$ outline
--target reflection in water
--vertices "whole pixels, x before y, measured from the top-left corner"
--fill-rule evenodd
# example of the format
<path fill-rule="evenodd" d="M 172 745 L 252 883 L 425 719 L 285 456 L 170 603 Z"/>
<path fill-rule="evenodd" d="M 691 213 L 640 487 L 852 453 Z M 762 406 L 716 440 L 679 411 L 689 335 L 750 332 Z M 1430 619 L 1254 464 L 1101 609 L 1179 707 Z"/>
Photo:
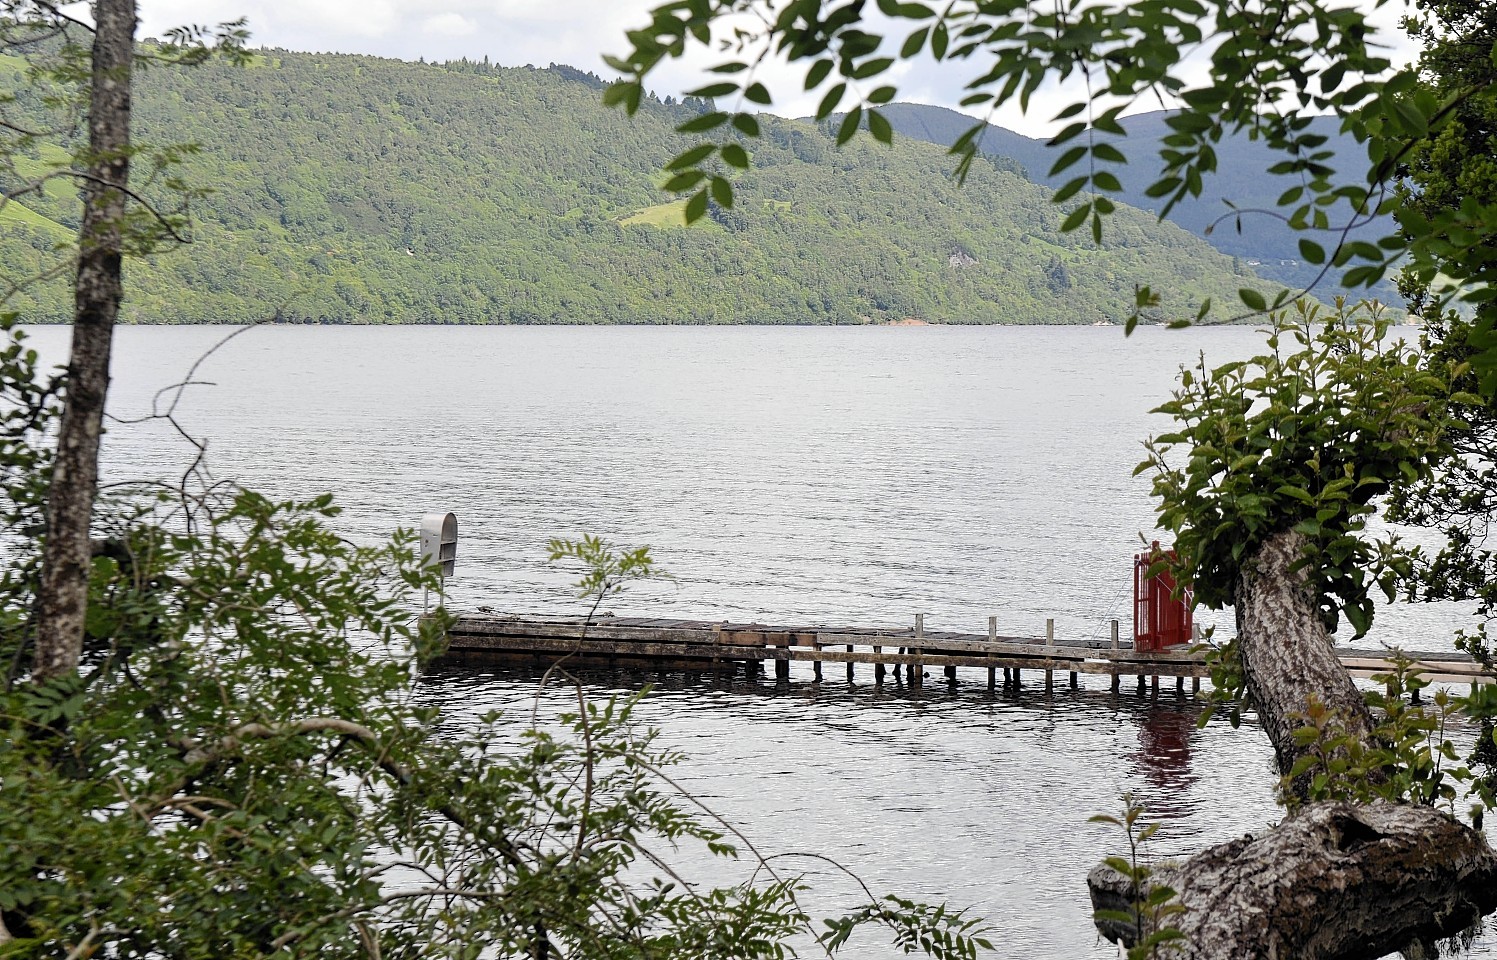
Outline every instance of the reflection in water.
<path fill-rule="evenodd" d="M 1149 794 L 1154 798 L 1149 808 L 1150 818 L 1158 820 L 1184 819 L 1195 813 L 1196 804 L 1190 800 L 1191 788 L 1198 779 L 1191 762 L 1191 741 L 1196 729 L 1196 719 L 1199 711 L 1188 705 L 1178 706 L 1155 703 L 1146 705 L 1139 715 L 1138 746 L 1129 758 L 1149 786 Z M 1243 736 L 1253 736 L 1257 731 L 1244 731 Z"/>

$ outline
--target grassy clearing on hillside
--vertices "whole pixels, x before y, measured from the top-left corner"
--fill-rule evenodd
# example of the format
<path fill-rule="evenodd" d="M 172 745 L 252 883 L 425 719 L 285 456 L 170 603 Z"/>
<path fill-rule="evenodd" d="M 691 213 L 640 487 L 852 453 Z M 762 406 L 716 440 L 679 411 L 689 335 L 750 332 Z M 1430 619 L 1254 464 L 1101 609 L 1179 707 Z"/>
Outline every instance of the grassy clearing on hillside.
<path fill-rule="evenodd" d="M 620 221 L 623 226 L 648 225 L 664 229 L 685 227 L 685 200 L 679 200 L 642 209 Z"/>
<path fill-rule="evenodd" d="M 42 230 L 58 242 L 69 243 L 74 239 L 74 232 L 60 224 L 28 208 L 16 200 L 9 200 L 0 210 L 0 221 L 5 221 L 23 223 Z"/>

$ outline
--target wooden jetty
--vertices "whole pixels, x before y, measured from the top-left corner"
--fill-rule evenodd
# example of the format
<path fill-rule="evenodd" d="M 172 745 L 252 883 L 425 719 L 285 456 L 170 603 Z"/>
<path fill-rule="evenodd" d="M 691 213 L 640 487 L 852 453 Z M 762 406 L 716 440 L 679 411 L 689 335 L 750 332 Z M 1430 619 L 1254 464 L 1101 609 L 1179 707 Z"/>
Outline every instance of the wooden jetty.
<path fill-rule="evenodd" d="M 856 665 L 871 666 L 875 683 L 886 680 L 891 669 L 909 686 L 922 686 L 927 669 L 940 668 L 947 681 L 957 681 L 959 668 L 985 670 L 988 689 L 995 688 L 1002 670 L 1004 684 L 1023 684 L 1023 671 L 1041 671 L 1046 690 L 1052 690 L 1056 672 L 1068 673 L 1070 686 L 1077 687 L 1079 673 L 1110 675 L 1112 688 L 1118 690 L 1123 676 L 1136 676 L 1141 687 L 1149 677 L 1157 690 L 1160 676 L 1176 678 L 1177 690 L 1191 677 L 1193 692 L 1209 674 L 1204 654 L 1179 647 L 1162 651 L 1135 650 L 1132 642 L 1120 639 L 1118 621 L 1112 620 L 1106 639 L 1066 640 L 1056 637 L 1053 620 L 1047 620 L 1044 636 L 999 636 L 996 617 L 989 618 L 987 634 L 925 630 L 923 615 L 917 615 L 911 628 L 801 627 L 695 620 L 601 617 L 595 619 L 495 614 L 459 614 L 449 629 L 449 650 L 549 662 L 564 658 L 622 664 L 744 671 L 752 677 L 772 661 L 777 680 L 789 680 L 792 661 L 811 662 L 815 680 L 821 681 L 826 665 L 844 664 L 847 680 L 854 680 Z M 1458 653 L 1408 652 L 1429 681 L 1452 683 L 1492 682 L 1470 658 Z M 1340 649 L 1337 654 L 1352 674 L 1364 678 L 1389 670 L 1386 650 Z"/>

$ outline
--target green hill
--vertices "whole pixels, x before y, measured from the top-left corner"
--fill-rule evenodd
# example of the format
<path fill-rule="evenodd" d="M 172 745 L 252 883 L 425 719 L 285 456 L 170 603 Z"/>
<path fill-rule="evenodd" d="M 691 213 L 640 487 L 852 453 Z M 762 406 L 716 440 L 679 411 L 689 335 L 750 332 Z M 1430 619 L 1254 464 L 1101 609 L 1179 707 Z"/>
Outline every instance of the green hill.
<path fill-rule="evenodd" d="M 950 160 L 934 145 L 901 139 L 892 148 L 861 142 L 840 150 L 815 125 L 767 118 L 733 210 L 714 209 L 706 222 L 683 228 L 679 208 L 657 189 L 660 166 L 684 146 L 672 128 L 703 105 L 649 101 L 633 120 L 601 106 L 599 80 L 570 68 L 492 68 L 483 63 L 417 64 L 368 57 L 267 51 L 252 68 L 151 69 L 140 76 L 135 135 L 148 142 L 196 141 L 202 151 L 187 161 L 186 177 L 215 191 L 196 205 L 195 244 L 129 267 L 125 317 L 134 322 L 237 322 L 271 316 L 302 322 L 596 323 L 851 323 L 912 317 L 936 322 L 1087 323 L 1126 316 L 1138 282 L 1166 291 L 1171 313 L 1190 314 L 1205 295 L 1230 307 L 1240 282 L 1231 260 L 1183 231 L 1135 210 L 1118 215 L 1101 250 L 1079 235 L 1062 236 L 1047 191 L 995 163 L 980 164 L 964 188 L 950 182 Z M 0 271 L 23 276 L 48 262 L 61 231 L 76 227 L 76 198 L 65 188 L 25 199 L 0 222 Z M 32 318 L 63 319 L 65 290 L 56 282 L 16 302 Z M 18 87 L 15 62 L 0 64 L 0 87 Z"/>

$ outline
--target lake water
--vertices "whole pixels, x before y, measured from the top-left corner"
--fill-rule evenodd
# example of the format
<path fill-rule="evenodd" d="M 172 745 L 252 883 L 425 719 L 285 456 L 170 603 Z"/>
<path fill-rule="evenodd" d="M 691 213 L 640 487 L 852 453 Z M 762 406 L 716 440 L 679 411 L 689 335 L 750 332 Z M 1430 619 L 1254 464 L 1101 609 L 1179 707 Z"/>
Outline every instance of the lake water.
<path fill-rule="evenodd" d="M 1147 411 L 1166 398 L 1178 367 L 1204 351 L 1212 364 L 1250 355 L 1263 341 L 1252 329 L 1142 330 L 1126 340 L 1117 328 L 960 327 L 852 328 L 260 327 L 237 337 L 203 361 L 177 412 L 184 427 L 207 441 L 213 472 L 282 498 L 334 491 L 349 537 L 372 540 L 433 510 L 453 510 L 460 522 L 459 566 L 448 592 L 452 607 L 580 613 L 570 572 L 545 563 L 547 538 L 595 533 L 626 546 L 648 544 L 672 579 L 635 585 L 607 605 L 615 614 L 901 625 L 923 612 L 927 628 L 984 631 L 991 614 L 1005 633 L 1039 634 L 1053 617 L 1059 638 L 1105 637 L 1110 617 L 1129 623 L 1132 556 L 1153 530 L 1147 480 L 1131 477 L 1144 437 L 1168 425 Z M 989 695 L 977 671 L 952 690 L 934 681 L 920 691 L 809 681 L 809 665 L 798 665 L 790 688 L 667 677 L 640 708 L 687 757 L 681 778 L 764 849 L 831 854 L 879 889 L 976 908 L 998 927 L 999 956 L 1065 959 L 1116 955 L 1093 935 L 1083 875 L 1118 839 L 1086 819 L 1135 791 L 1162 823 L 1156 854 L 1186 853 L 1273 821 L 1271 750 L 1257 729 L 1192 725 L 1198 709 L 1167 686 L 1156 701 L 1084 676 L 1083 690 Z M 111 412 L 124 419 L 149 413 L 154 392 L 178 380 L 227 328 L 123 328 L 118 336 Z M 532 674 L 462 666 L 434 673 L 426 688 L 458 726 L 495 707 L 529 712 L 537 690 Z M 160 422 L 114 427 L 106 441 L 104 482 L 171 475 L 193 452 Z M 1443 650 L 1465 611 L 1442 606 L 1384 608 L 1372 639 Z M 853 891 L 809 865 L 818 916 L 847 906 Z M 49 359 L 65 355 L 66 329 L 36 328 L 33 341 Z M 598 677 L 593 694 L 637 690 L 643 677 Z M 563 708 L 560 692 L 545 693 L 542 712 Z M 1490 935 L 1475 953 L 1497 955 Z M 882 956 L 870 943 L 851 956 Z"/>

